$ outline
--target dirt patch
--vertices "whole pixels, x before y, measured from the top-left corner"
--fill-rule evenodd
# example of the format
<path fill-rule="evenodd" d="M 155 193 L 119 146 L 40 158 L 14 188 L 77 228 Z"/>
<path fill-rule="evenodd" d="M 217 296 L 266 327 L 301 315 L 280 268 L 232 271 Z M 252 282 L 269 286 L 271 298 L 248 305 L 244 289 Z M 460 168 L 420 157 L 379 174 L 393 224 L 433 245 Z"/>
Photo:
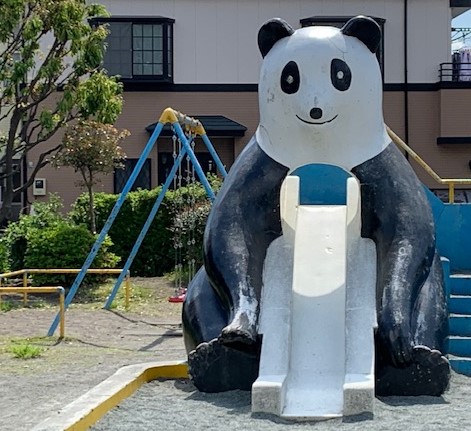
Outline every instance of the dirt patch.
<path fill-rule="evenodd" d="M 0 398 L 2 402 L 2 418 L 0 430 L 11 430 L 28 429 L 50 416 L 125 365 L 158 360 L 180 360 L 186 358 L 181 329 L 181 303 L 168 303 L 168 297 L 174 294 L 173 284 L 164 278 L 132 278 L 133 294 L 130 311 L 124 310 L 122 298 L 117 300 L 117 307 L 110 311 L 101 309 L 104 303 L 100 301 L 81 304 L 72 304 L 66 314 L 66 339 L 58 343 L 57 337 L 45 337 L 59 307 L 50 300 L 40 308 L 19 308 L 0 313 Z M 26 343 L 44 348 L 44 353 L 37 359 L 23 360 L 14 358 L 9 349 L 12 343 Z"/>

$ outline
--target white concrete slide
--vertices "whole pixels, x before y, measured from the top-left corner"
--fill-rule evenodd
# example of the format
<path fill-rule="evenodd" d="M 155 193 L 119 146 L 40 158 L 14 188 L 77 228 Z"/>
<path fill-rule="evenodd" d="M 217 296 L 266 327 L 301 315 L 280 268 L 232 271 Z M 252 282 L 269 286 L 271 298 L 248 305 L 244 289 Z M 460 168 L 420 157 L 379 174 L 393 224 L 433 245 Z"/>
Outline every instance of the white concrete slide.
<path fill-rule="evenodd" d="M 374 242 L 360 237 L 361 220 L 359 186 L 356 179 L 349 178 L 347 184 L 347 204 L 332 206 L 321 205 L 309 206 L 299 205 L 299 177 L 288 177 L 283 186 L 281 196 L 281 209 L 283 236 L 273 242 L 268 251 L 264 271 L 264 286 L 261 304 L 260 326 L 259 331 L 263 337 L 259 377 L 252 387 L 252 411 L 268 413 L 295 419 L 324 419 L 372 412 L 374 396 L 374 350 L 373 329 L 376 324 L 375 304 L 376 256 Z"/>

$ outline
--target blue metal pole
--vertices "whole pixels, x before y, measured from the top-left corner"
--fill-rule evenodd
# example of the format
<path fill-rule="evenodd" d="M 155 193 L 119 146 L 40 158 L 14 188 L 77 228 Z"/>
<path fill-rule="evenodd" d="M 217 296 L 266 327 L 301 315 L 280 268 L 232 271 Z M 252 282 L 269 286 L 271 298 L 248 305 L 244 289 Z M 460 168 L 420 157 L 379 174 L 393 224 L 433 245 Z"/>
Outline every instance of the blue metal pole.
<path fill-rule="evenodd" d="M 163 186 L 139 235 L 117 280 L 104 306 L 105 309 L 109 309 L 114 299 L 123 280 L 131 266 L 136 255 L 144 239 L 165 196 L 165 194 L 169 187 L 186 153 L 186 149 L 183 147 L 175 161 L 173 166 Z"/>
<path fill-rule="evenodd" d="M 179 123 L 175 121 L 172 125 L 188 155 L 203 186 L 210 200 L 214 202 L 215 196 L 213 192 L 209 183 L 190 145 Z"/>
<path fill-rule="evenodd" d="M 202 134 L 201 137 L 207 148 L 209 152 L 214 160 L 219 171 L 224 178 L 226 178 L 227 174 L 227 173 L 224 166 L 221 161 L 217 153 L 207 135 L 208 134 Z"/>
<path fill-rule="evenodd" d="M 141 170 L 143 165 L 154 145 L 164 126 L 164 124 L 159 122 L 154 130 L 139 159 L 130 177 L 126 183 L 119 197 L 99 235 L 75 280 L 65 300 L 65 309 L 67 309 L 74 297 L 78 288 L 79 287 L 98 252 L 100 247 L 106 236 L 120 209 L 124 202 L 127 195 Z M 48 331 L 48 336 L 52 336 L 54 333 L 60 321 L 60 315 L 58 312 Z"/>

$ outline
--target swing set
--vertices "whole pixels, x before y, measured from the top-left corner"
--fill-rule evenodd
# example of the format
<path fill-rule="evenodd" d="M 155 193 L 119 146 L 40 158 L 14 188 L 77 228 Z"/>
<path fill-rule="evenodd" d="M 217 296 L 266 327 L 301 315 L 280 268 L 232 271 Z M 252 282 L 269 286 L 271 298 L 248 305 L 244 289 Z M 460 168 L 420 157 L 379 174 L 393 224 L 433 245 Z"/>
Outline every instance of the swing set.
<path fill-rule="evenodd" d="M 225 178 L 227 173 L 204 128 L 200 121 L 179 112 L 171 108 L 166 108 L 162 113 L 157 124 L 109 216 L 88 255 L 80 271 L 74 281 L 65 300 L 64 308 L 68 308 L 101 246 L 147 158 L 154 146 L 165 125 L 170 124 L 172 129 L 173 153 L 174 163 L 130 253 L 103 308 L 109 309 L 150 227 L 167 191 L 172 184 L 177 191 L 182 185 L 183 180 L 191 187 L 196 181 L 196 175 L 202 184 L 210 201 L 214 201 L 215 195 L 195 154 L 195 140 L 199 135 L 215 163 L 218 171 Z M 174 244 L 175 252 L 175 265 L 176 277 L 175 294 L 168 300 L 172 302 L 183 302 L 185 292 L 182 285 L 182 265 L 181 260 L 184 247 L 177 234 Z M 48 332 L 48 337 L 53 335 L 60 321 L 59 312 L 55 317 Z M 188 272 L 189 278 L 195 272 L 194 259 L 187 259 L 190 267 Z M 185 203 L 190 207 L 195 204 L 194 196 L 190 196 Z M 189 238 L 190 245 L 194 244 L 194 238 Z M 186 169 L 183 173 L 183 164 L 186 160 Z"/>

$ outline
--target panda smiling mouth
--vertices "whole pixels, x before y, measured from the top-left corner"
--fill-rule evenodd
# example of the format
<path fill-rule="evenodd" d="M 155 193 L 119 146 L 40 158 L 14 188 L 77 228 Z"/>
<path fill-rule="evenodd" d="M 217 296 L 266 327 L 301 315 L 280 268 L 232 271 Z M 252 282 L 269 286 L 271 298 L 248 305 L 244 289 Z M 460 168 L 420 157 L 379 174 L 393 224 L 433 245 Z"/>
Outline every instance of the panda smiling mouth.
<path fill-rule="evenodd" d="M 334 120 L 338 117 L 338 114 L 334 116 L 334 117 L 329 120 L 322 122 L 313 122 L 305 120 L 304 119 L 300 117 L 296 114 L 296 117 L 303 122 L 307 124 L 316 125 L 321 125 L 332 122 Z"/>

